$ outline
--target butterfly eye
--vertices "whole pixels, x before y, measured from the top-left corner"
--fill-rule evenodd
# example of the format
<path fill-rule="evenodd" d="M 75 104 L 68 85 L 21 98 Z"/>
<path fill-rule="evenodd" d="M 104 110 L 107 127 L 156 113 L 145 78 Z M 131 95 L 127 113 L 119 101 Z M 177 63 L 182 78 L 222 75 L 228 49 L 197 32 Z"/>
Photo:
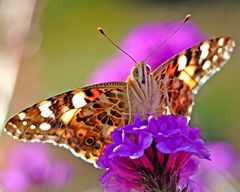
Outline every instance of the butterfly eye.
<path fill-rule="evenodd" d="M 139 75 L 138 69 L 139 68 L 135 67 L 132 72 L 132 73 L 134 77 L 138 77 Z"/>
<path fill-rule="evenodd" d="M 85 144 L 89 146 L 89 145 L 93 145 L 95 141 L 95 138 L 91 136 L 89 137 L 87 137 L 84 142 L 85 142 Z"/>

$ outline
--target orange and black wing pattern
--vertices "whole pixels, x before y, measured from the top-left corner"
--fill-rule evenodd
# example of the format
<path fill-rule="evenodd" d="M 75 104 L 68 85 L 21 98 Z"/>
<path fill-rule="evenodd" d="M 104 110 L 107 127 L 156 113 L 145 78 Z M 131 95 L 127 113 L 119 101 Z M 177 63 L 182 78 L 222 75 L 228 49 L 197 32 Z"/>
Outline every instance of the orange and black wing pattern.
<path fill-rule="evenodd" d="M 219 71 L 224 64 L 230 59 L 232 51 L 235 46 L 235 42 L 229 37 L 220 37 L 218 38 L 205 41 L 198 45 L 188 49 L 180 53 L 167 61 L 157 69 L 153 73 L 156 78 L 162 78 L 161 75 L 163 74 L 167 74 L 170 76 L 178 77 L 178 78 L 186 83 L 195 94 L 203 84 L 218 71 Z"/>
<path fill-rule="evenodd" d="M 13 117 L 8 121 L 5 127 L 5 131 L 17 139 L 25 141 L 46 142 L 51 143 L 68 148 L 77 156 L 79 156 L 88 161 L 95 163 L 96 160 L 101 153 L 106 143 L 111 142 L 110 132 L 117 127 L 127 124 L 129 120 L 129 104 L 127 98 L 126 82 L 109 82 L 69 91 L 42 101 L 24 110 Z"/>
<path fill-rule="evenodd" d="M 198 45 L 188 49 L 180 53 L 167 61 L 153 72 L 153 76 L 160 85 L 164 80 L 165 87 L 168 94 L 169 103 L 171 111 L 175 114 L 187 116 L 190 116 L 192 108 L 193 102 L 193 97 L 198 91 L 201 86 L 218 71 L 219 71 L 230 58 L 232 53 L 235 46 L 235 42 L 231 38 L 227 37 L 221 37 L 205 41 Z"/>

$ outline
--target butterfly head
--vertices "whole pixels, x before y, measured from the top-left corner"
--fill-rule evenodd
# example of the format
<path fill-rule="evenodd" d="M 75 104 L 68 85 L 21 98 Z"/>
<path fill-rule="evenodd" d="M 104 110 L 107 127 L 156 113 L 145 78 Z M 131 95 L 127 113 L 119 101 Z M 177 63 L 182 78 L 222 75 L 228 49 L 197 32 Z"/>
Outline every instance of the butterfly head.
<path fill-rule="evenodd" d="M 143 62 L 138 62 L 134 67 L 131 72 L 131 77 L 132 79 L 141 83 L 145 83 L 145 81 L 146 77 L 150 75 L 151 71 L 151 69 L 149 65 Z"/>

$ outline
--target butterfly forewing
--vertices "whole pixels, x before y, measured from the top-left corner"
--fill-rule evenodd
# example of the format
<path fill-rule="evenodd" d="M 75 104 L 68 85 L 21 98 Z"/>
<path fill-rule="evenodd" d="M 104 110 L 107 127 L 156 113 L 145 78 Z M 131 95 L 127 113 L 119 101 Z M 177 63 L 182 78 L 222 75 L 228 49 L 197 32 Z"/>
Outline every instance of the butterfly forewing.
<path fill-rule="evenodd" d="M 7 122 L 5 129 L 10 134 L 16 138 L 21 140 L 40 141 L 54 143 L 69 148 L 74 154 L 94 163 L 95 161 L 102 151 L 106 143 L 111 142 L 110 133 L 113 129 L 129 122 L 129 106 L 127 95 L 126 83 L 122 82 L 109 82 L 67 92 L 45 100 L 34 105 L 19 113 Z"/>
<path fill-rule="evenodd" d="M 171 76 L 176 77 L 181 80 L 185 82 L 195 94 L 196 94 L 200 87 L 202 85 L 213 75 L 229 60 L 234 47 L 235 43 L 231 38 L 227 37 L 219 37 L 219 38 L 208 40 L 198 45 L 188 49 L 175 56 L 171 59 L 166 62 L 153 72 L 153 74 L 158 80 L 163 78 L 164 74 L 167 74 Z"/>
<path fill-rule="evenodd" d="M 159 85 L 165 85 L 169 104 L 170 112 L 178 115 L 190 116 L 191 114 L 193 102 L 193 97 L 198 91 L 201 86 L 212 76 L 229 60 L 234 47 L 235 43 L 231 38 L 227 37 L 221 37 L 205 41 L 198 45 L 188 49 L 175 56 L 167 61 L 153 72 L 153 75 Z"/>

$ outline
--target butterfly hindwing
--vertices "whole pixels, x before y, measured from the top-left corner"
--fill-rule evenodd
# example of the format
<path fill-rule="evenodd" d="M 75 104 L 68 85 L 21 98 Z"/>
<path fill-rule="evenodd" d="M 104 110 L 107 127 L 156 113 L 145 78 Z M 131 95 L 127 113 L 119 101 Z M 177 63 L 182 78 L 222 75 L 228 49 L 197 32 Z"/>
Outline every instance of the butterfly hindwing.
<path fill-rule="evenodd" d="M 221 37 L 205 41 L 198 45 L 188 49 L 180 53 L 167 61 L 154 71 L 153 75 L 159 84 L 165 84 L 167 90 L 168 96 L 171 112 L 179 115 L 190 116 L 191 111 L 193 103 L 193 97 L 198 91 L 201 86 L 212 76 L 229 60 L 234 47 L 235 43 L 231 38 L 227 37 Z"/>
<path fill-rule="evenodd" d="M 99 84 L 79 89 L 73 90 L 50 98 L 40 102 L 24 110 L 16 115 L 8 121 L 5 127 L 6 131 L 17 139 L 24 140 L 49 142 L 52 143 L 69 148 L 74 154 L 90 161 L 94 163 L 97 158 L 100 154 L 105 144 L 111 140 L 110 136 L 110 132 L 115 128 L 128 123 L 129 119 L 129 109 L 128 105 L 126 83 L 122 82 L 111 82 L 107 83 Z"/>

